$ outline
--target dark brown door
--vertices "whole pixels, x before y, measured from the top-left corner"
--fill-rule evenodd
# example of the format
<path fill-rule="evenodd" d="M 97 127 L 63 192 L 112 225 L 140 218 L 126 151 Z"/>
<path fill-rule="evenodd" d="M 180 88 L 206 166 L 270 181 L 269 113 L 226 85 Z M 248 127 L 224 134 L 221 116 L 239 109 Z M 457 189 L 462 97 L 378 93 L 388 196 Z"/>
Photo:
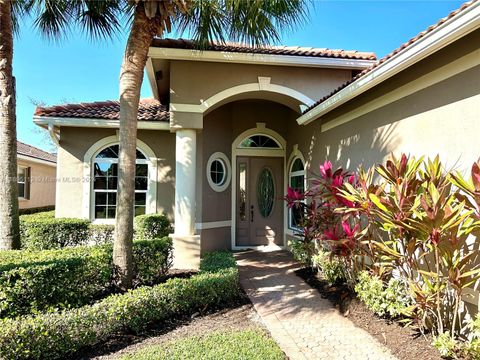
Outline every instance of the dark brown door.
<path fill-rule="evenodd" d="M 283 215 L 284 205 L 281 199 L 283 195 L 283 158 L 263 157 L 237 157 L 237 180 L 236 225 L 236 246 L 283 245 Z"/>

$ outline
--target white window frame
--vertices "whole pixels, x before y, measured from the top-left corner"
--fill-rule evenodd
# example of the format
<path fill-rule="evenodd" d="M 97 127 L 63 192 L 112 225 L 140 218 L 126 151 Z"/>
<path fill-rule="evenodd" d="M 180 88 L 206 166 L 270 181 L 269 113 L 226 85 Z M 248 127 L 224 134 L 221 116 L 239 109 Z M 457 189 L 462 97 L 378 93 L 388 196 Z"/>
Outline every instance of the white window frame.
<path fill-rule="evenodd" d="M 299 176 L 303 176 L 304 188 L 304 192 L 307 188 L 307 175 L 306 177 L 307 164 L 302 154 L 298 149 L 298 145 L 294 145 L 294 150 L 290 156 L 288 176 L 288 186 L 291 187 L 291 181 L 293 177 Z M 288 230 L 299 230 L 300 228 L 293 225 L 292 222 L 292 209 L 288 208 Z M 292 172 L 293 165 L 298 158 L 303 163 L 303 170 Z M 305 204 L 306 200 L 301 201 Z"/>
<path fill-rule="evenodd" d="M 111 218 L 99 219 L 95 218 L 95 205 L 96 207 L 95 198 L 95 193 L 113 193 L 117 194 L 118 190 L 100 189 L 95 189 L 93 185 L 92 195 L 93 221 L 110 221 L 115 220 Z M 96 155 L 92 162 L 93 163 L 114 164 L 118 164 L 118 158 L 95 158 L 100 152 L 109 147 L 118 144 L 113 144 L 99 150 Z M 145 157 L 147 159 L 137 159 L 135 164 L 143 164 L 148 166 L 149 164 L 147 157 L 138 147 L 137 150 L 141 152 Z M 135 189 L 135 193 L 142 193 L 146 194 L 145 214 L 146 214 L 148 191 L 149 185 L 147 181 L 147 190 L 139 190 Z M 150 171 L 150 167 L 148 167 L 148 174 Z"/>
<path fill-rule="evenodd" d="M 230 162 L 226 154 L 219 152 L 214 152 L 209 158 L 207 162 L 206 169 L 206 175 L 209 185 L 214 191 L 218 192 L 222 192 L 226 190 L 230 184 L 232 175 L 231 166 Z M 213 180 L 211 176 L 211 166 L 214 161 L 219 161 L 223 166 L 225 171 L 224 176 L 223 182 L 220 184 L 216 184 Z"/>
<path fill-rule="evenodd" d="M 23 184 L 24 188 L 24 194 L 25 196 L 25 194 L 27 190 L 27 184 L 28 178 L 27 180 L 28 171 L 28 167 L 19 165 L 17 165 L 17 186 L 18 188 L 18 184 Z M 18 177 L 19 171 L 19 170 L 23 171 L 24 179 L 23 183 L 19 181 L 19 175 Z M 19 195 L 18 198 L 20 200 L 29 200 L 24 196 L 21 196 Z"/>
<path fill-rule="evenodd" d="M 84 156 L 83 185 L 82 217 L 91 221 L 97 224 L 114 224 L 115 219 L 94 219 L 95 208 L 93 182 L 93 165 L 99 152 L 108 147 L 114 145 L 118 145 L 119 141 L 117 135 L 113 135 L 99 140 L 88 149 Z M 158 171 L 157 164 L 158 162 L 154 152 L 148 145 L 137 138 L 137 149 L 145 155 L 146 159 L 137 160 L 137 163 L 144 162 L 148 164 L 148 179 L 145 214 L 154 214 L 157 210 L 157 175 Z M 143 190 L 139 192 L 145 192 Z"/>

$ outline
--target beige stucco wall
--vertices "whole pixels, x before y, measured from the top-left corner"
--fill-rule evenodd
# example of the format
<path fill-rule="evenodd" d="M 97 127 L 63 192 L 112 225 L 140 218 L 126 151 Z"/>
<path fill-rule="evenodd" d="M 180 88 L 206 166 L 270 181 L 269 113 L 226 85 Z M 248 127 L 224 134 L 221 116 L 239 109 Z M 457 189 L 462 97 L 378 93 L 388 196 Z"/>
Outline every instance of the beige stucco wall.
<path fill-rule="evenodd" d="M 22 159 L 17 161 L 18 166 L 26 167 L 30 168 L 30 194 L 29 199 L 19 199 L 19 209 L 26 209 L 50 206 L 55 205 L 56 168 L 57 167 L 42 164 L 32 161 Z"/>
<path fill-rule="evenodd" d="M 83 185 L 83 164 L 85 154 L 92 145 L 101 139 L 117 134 L 114 129 L 82 128 L 64 127 L 61 130 L 61 137 L 58 155 L 58 177 L 56 211 L 56 217 L 82 217 Z M 175 135 L 168 131 L 138 130 L 138 138 L 147 144 L 152 150 L 157 158 L 158 169 L 157 178 L 157 212 L 164 213 L 173 219 L 174 188 L 175 179 Z"/>
<path fill-rule="evenodd" d="M 447 167 L 457 166 L 461 171 L 467 169 L 480 155 L 480 143 L 478 139 L 480 132 L 480 54 L 478 46 L 480 42 L 480 30 L 472 34 L 401 73 L 320 119 L 306 126 L 292 125 L 288 133 L 289 147 L 296 143 L 309 162 L 310 169 L 316 171 L 319 163 L 327 159 L 354 170 L 360 163 L 366 166 L 381 162 L 392 153 L 405 153 L 417 156 L 425 155 L 432 157 L 438 153 Z M 429 86 L 399 99 L 394 98 L 395 91 L 404 86 L 417 82 L 426 76 L 431 76 Z M 394 101 L 359 116 L 354 116 L 358 110 L 373 105 L 378 98 L 382 97 L 388 101 L 391 94 Z M 345 118 L 352 118 L 348 122 L 323 132 L 321 130 L 321 124 L 330 124 Z M 462 64 L 466 58 L 475 59 L 477 65 L 465 71 Z M 446 73 L 446 65 L 453 75 L 444 79 Z"/>
<path fill-rule="evenodd" d="M 174 103 L 197 104 L 222 91 L 240 85 L 258 83 L 258 77 L 269 77 L 271 84 L 281 85 L 303 93 L 314 101 L 324 96 L 340 85 L 351 78 L 352 74 L 351 70 L 337 69 L 317 69 L 313 68 L 239 64 L 184 61 L 171 61 L 170 70 L 170 101 Z M 251 98 L 257 98 L 253 94 Z"/>

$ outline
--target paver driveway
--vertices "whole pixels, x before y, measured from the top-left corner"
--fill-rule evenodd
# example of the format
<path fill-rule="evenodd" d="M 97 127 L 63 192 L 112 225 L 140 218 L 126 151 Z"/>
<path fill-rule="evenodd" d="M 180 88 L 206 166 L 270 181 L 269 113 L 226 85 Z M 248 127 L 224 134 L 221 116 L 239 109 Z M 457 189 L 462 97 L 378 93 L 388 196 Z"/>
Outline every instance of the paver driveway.
<path fill-rule="evenodd" d="M 367 332 L 357 327 L 334 308 L 328 300 L 322 298 L 319 293 L 294 274 L 294 270 L 300 267 L 292 258 L 288 252 L 279 250 L 269 252 L 247 251 L 235 254 L 240 271 L 240 280 L 242 285 L 260 316 L 274 338 L 290 359 L 328 359 L 361 360 L 365 359 L 384 360 L 396 359 L 389 351 Z"/>

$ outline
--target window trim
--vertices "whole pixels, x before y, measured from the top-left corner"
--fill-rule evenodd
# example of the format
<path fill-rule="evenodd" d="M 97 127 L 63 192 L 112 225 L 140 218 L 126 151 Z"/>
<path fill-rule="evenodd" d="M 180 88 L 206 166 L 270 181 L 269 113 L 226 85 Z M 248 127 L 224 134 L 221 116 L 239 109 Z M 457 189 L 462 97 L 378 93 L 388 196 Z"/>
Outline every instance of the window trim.
<path fill-rule="evenodd" d="M 20 169 L 24 172 L 24 182 L 23 180 L 24 190 L 24 196 L 22 196 L 18 195 L 18 200 L 25 201 L 29 200 L 29 196 L 25 196 L 27 195 L 27 188 L 29 185 L 29 177 L 28 179 L 29 167 L 27 166 L 21 165 L 17 165 L 17 187 L 18 189 L 18 184 L 22 183 L 19 180 L 18 174 Z"/>
<path fill-rule="evenodd" d="M 227 155 L 221 152 L 214 152 L 209 158 L 206 165 L 206 173 L 207 181 L 210 187 L 216 192 L 222 192 L 226 190 L 229 186 L 231 181 L 232 174 L 231 165 Z M 219 185 L 214 182 L 211 176 L 211 171 L 210 171 L 212 163 L 217 160 L 219 160 L 223 164 L 225 171 L 223 184 Z"/>
<path fill-rule="evenodd" d="M 298 176 L 303 176 L 304 189 L 306 190 L 307 186 L 307 179 L 306 174 L 307 164 L 303 156 L 298 148 L 294 148 L 294 150 L 292 153 L 288 169 L 288 187 L 291 187 L 291 178 Z M 292 224 L 292 209 L 288 208 L 288 212 L 287 227 L 289 230 L 293 230 L 297 231 L 301 229 L 300 227 L 297 227 Z M 298 158 L 301 161 L 304 169 L 292 172 L 293 165 Z M 303 203 L 306 203 L 304 199 Z"/>
<path fill-rule="evenodd" d="M 84 156 L 83 175 L 82 217 L 91 221 L 96 224 L 114 224 L 115 219 L 95 219 L 94 214 L 94 201 L 93 176 L 93 164 L 99 152 L 108 147 L 119 143 L 118 135 L 113 135 L 104 138 L 93 144 L 86 152 Z M 137 148 L 145 155 L 146 159 L 140 159 L 148 164 L 148 182 L 145 214 L 153 214 L 157 212 L 157 187 L 158 165 L 158 161 L 156 156 L 152 149 L 145 143 L 137 138 Z"/>
<path fill-rule="evenodd" d="M 95 218 L 95 208 L 97 205 L 95 202 L 95 197 L 96 193 L 113 193 L 117 194 L 118 190 L 104 189 L 95 189 L 93 183 L 92 188 L 92 205 L 93 209 L 92 220 L 95 221 L 111 221 L 115 219 L 109 218 Z M 99 149 L 96 153 L 92 159 L 92 164 L 98 163 L 111 164 L 118 164 L 119 162 L 118 158 L 97 158 L 98 154 L 102 151 L 108 148 L 118 144 L 112 144 Z M 137 159 L 136 164 L 142 165 L 148 165 L 148 173 L 150 172 L 151 168 L 149 164 L 148 158 L 144 152 L 139 148 L 137 146 L 137 150 L 141 152 L 145 157 L 145 159 Z M 135 194 L 140 193 L 146 194 L 145 214 L 147 213 L 148 191 L 150 185 L 147 181 L 147 190 L 139 190 L 135 189 Z M 94 174 L 92 174 L 92 180 L 94 180 Z M 109 207 L 108 203 L 104 206 Z"/>

